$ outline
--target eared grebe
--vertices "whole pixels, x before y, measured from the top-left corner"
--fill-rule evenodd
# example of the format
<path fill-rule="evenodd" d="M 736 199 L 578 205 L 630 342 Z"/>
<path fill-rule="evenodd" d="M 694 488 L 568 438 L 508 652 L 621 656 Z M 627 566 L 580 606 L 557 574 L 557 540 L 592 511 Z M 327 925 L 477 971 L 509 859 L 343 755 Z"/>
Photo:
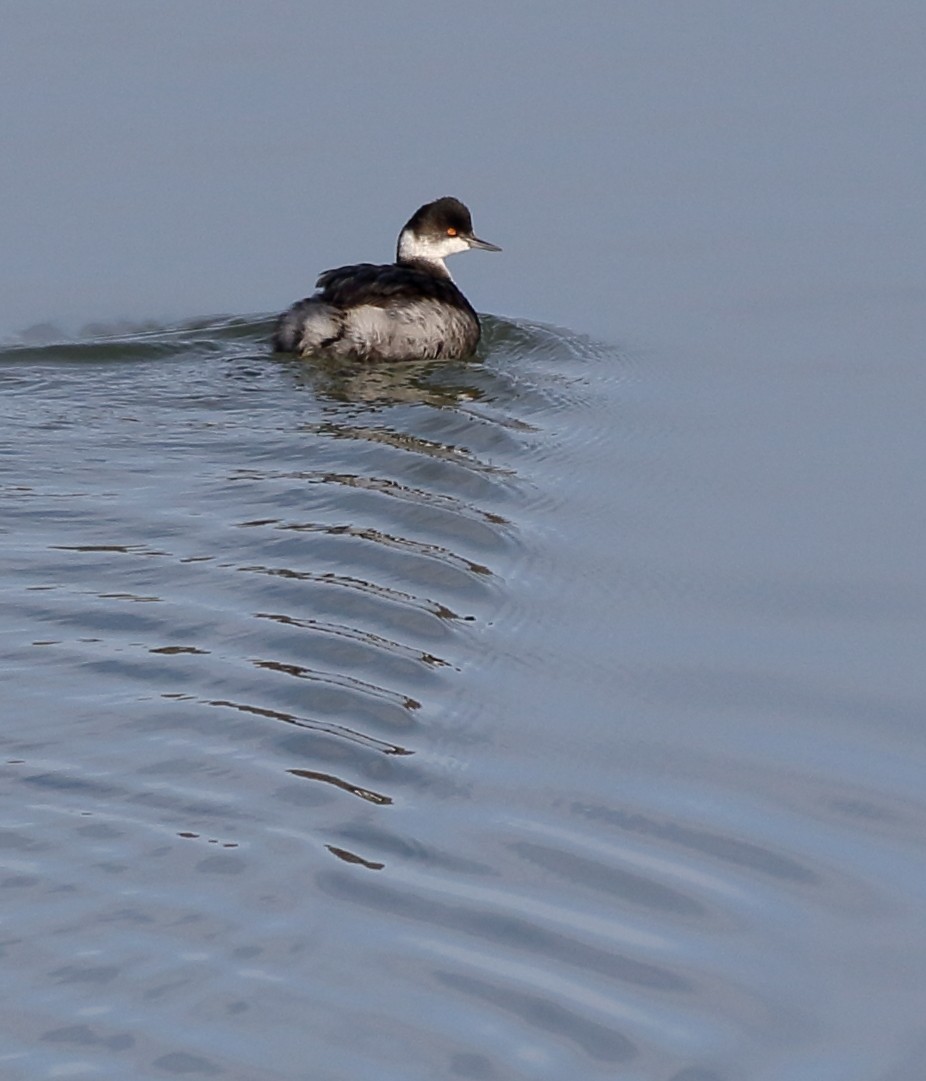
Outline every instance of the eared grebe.
<path fill-rule="evenodd" d="M 273 339 L 273 349 L 301 355 L 370 361 L 392 361 L 412 359 L 456 359 L 471 355 L 480 340 L 480 324 L 475 311 L 454 283 L 443 261 L 448 256 L 474 247 L 495 252 L 502 249 L 474 236 L 469 208 L 454 197 L 444 197 L 420 207 L 403 228 L 398 239 L 396 262 L 388 265 L 358 264 L 325 271 L 317 280 L 317 293 L 296 303 L 279 317 Z"/>

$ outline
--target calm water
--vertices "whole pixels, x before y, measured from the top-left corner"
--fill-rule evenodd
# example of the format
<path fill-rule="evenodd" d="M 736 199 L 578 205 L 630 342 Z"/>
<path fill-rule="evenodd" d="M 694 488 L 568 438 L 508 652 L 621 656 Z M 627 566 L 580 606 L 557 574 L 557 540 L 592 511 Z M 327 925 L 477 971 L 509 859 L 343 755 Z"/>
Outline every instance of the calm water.
<path fill-rule="evenodd" d="M 0 1073 L 13 1081 L 42 1078 L 419 1079 L 917 1079 L 926 1047 L 926 746 L 923 739 L 921 511 L 914 511 L 919 417 L 901 369 L 724 369 L 683 356 L 640 356 L 544 326 L 490 319 L 482 358 L 473 363 L 339 371 L 269 355 L 266 321 L 228 319 L 0 354 L 2 398 L 3 946 L 9 993 L 0 1009 Z"/>
<path fill-rule="evenodd" d="M 578 7 L 498 2 L 314 5 L 297 2 L 0 0 L 0 740 L 0 957 L 0 1081 L 613 1081 L 921 1081 L 926 1074 L 926 611 L 923 388 L 926 9 L 920 0 L 779 0 L 774 4 L 590 0 Z M 307 292 L 323 267 L 391 258 L 396 232 L 418 204 L 445 193 L 463 197 L 500 256 L 464 256 L 451 268 L 476 308 L 490 312 L 483 354 L 470 364 L 341 370 L 271 356 L 268 318 L 201 318 L 205 312 L 276 312 Z"/>

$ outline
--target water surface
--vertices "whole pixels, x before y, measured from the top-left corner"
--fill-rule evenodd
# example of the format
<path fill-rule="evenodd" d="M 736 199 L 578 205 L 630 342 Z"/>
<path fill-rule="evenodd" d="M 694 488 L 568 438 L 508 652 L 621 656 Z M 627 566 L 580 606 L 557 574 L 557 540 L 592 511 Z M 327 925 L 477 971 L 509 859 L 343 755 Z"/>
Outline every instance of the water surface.
<path fill-rule="evenodd" d="M 926 74 L 923 3 L 784 0 L 772 5 L 592 0 L 583 5 L 355 3 L 350 12 L 281 0 L 258 4 L 2 1 L 0 141 L 0 739 L 0 877 L 7 994 L 0 1005 L 0 1078 L 487 1081 L 921 1081 L 926 1040 L 924 642 L 922 357 Z M 445 193 L 463 198 L 502 255 L 463 257 L 451 269 L 476 308 L 492 312 L 481 356 L 469 364 L 341 369 L 271 356 L 267 317 L 308 292 L 323 267 L 390 258 L 398 229 L 418 204 Z"/>
<path fill-rule="evenodd" d="M 788 384 L 719 378 L 683 357 L 640 356 L 541 324 L 489 319 L 482 357 L 470 363 L 339 369 L 269 355 L 267 321 L 230 318 L 5 352 L 0 363 L 3 414 L 2 519 L 5 963 L 18 991 L 0 1012 L 4 1078 L 551 1078 L 916 1078 L 923 1035 L 926 878 L 920 647 L 924 605 L 917 541 L 896 531 L 910 507 L 892 502 L 914 476 L 899 452 L 917 420 L 886 377 L 790 371 Z M 847 438 L 860 385 L 895 416 L 893 444 Z M 801 416 L 826 401 L 830 441 L 807 447 Z"/>

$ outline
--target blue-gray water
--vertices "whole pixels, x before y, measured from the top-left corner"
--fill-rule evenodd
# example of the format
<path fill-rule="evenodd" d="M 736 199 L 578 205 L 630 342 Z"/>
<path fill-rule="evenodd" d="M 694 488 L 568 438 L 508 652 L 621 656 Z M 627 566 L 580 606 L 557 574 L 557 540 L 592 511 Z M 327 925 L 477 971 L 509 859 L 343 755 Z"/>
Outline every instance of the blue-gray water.
<path fill-rule="evenodd" d="M 734 4 L 355 5 L 351 20 L 306 4 L 2 3 L 0 294 L 0 944 L 6 992 L 0 1005 L 0 1078 L 219 1079 L 234 1081 L 573 1081 L 921 1081 L 926 1041 L 926 818 L 923 352 L 923 6 L 911 2 Z M 419 202 L 447 191 L 471 203 L 477 231 L 506 250 L 454 259 L 453 273 L 487 319 L 484 346 L 473 363 L 341 370 L 270 355 L 266 317 L 308 291 L 317 271 L 349 260 L 388 258 L 397 229 Z"/>
<path fill-rule="evenodd" d="M 923 1037 L 926 887 L 920 552 L 909 501 L 891 503 L 918 479 L 902 448 L 920 418 L 886 371 L 721 375 L 660 358 L 631 356 L 550 328 L 492 320 L 480 363 L 338 371 L 268 355 L 266 322 L 231 321 L 3 355 L 3 495 L 5 967 L 17 990 L 2 1009 L 4 1077 L 460 1078 L 914 1078 L 903 1064 Z M 864 385 L 869 411 L 893 411 L 893 439 L 866 437 L 849 408 Z"/>

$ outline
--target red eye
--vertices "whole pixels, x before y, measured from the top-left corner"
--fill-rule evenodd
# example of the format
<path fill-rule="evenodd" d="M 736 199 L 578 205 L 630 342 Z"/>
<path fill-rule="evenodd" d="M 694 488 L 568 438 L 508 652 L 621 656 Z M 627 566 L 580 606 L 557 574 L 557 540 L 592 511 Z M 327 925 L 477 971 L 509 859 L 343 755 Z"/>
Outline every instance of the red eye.
<path fill-rule="evenodd" d="M 457 230 L 452 227 L 448 227 L 446 231 L 448 236 L 457 236 Z"/>

